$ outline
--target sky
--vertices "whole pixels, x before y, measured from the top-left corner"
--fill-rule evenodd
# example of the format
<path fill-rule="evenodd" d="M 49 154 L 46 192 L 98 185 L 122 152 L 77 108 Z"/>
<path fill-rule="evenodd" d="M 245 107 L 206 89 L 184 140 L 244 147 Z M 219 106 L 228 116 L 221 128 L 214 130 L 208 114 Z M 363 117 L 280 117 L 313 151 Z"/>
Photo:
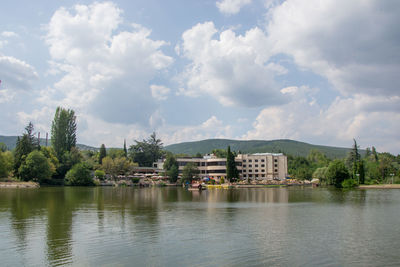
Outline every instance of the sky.
<path fill-rule="evenodd" d="M 291 139 L 321 145 L 352 147 L 354 137 L 362 148 L 374 146 L 381 152 L 400 153 L 400 15 L 400 2 L 396 0 L 285 0 L 158 0 L 72 1 L 68 0 L 50 1 L 15 0 L 2 2 L 0 13 L 0 135 L 20 135 L 30 120 L 42 137 L 51 130 L 51 124 L 57 105 L 74 110 L 77 116 L 78 142 L 98 147 L 103 143 L 108 147 L 122 147 L 125 138 L 128 145 L 148 137 L 154 130 L 165 144 L 216 138 L 251 140 Z"/>

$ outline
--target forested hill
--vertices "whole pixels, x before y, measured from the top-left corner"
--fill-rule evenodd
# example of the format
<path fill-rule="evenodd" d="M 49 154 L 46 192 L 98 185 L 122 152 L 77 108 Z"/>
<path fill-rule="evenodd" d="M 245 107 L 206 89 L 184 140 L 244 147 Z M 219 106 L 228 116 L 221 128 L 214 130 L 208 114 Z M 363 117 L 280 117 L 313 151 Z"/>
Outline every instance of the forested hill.
<path fill-rule="evenodd" d="M 7 147 L 7 148 L 11 150 L 15 148 L 18 136 L 1 136 L 0 134 L 0 144 L 1 142 L 4 143 Z M 82 144 L 77 144 L 77 147 L 81 150 L 98 150 L 98 148 L 93 147 Z M 47 141 L 43 138 L 41 138 L 40 143 L 41 146 L 45 146 L 46 142 Z M 51 143 L 50 139 L 49 138 L 48 144 L 50 147 Z"/>
<path fill-rule="evenodd" d="M 330 158 L 342 158 L 346 156 L 350 148 L 332 147 L 328 146 L 314 145 L 302 142 L 286 139 L 266 141 L 264 140 L 252 140 L 246 141 L 222 139 L 209 139 L 205 140 L 192 142 L 187 142 L 170 145 L 165 147 L 165 150 L 171 151 L 172 153 L 194 155 L 198 153 L 204 154 L 209 153 L 214 149 L 226 149 L 229 145 L 233 151 L 239 151 L 242 153 L 262 153 L 267 152 L 276 153 L 281 152 L 288 155 L 299 156 L 307 156 L 312 149 L 317 149 Z M 363 154 L 366 151 L 362 150 Z"/>

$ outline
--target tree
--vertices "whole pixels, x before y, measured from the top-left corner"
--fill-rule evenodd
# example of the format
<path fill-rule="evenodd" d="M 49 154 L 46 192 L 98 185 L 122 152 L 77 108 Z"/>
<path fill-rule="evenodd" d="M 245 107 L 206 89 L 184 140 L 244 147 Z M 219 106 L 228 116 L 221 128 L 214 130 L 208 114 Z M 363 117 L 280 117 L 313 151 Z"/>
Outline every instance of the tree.
<path fill-rule="evenodd" d="M 0 152 L 4 152 L 8 150 L 8 149 L 5 143 L 1 142 L 0 143 Z"/>
<path fill-rule="evenodd" d="M 312 175 L 312 178 L 315 179 L 319 179 L 320 183 L 325 185 L 328 184 L 327 178 L 326 175 L 328 167 L 319 167 L 321 168 L 317 168 Z"/>
<path fill-rule="evenodd" d="M 30 121 L 28 125 L 25 129 L 26 132 L 23 134 L 21 138 L 19 136 L 17 139 L 16 147 L 14 153 L 14 171 L 15 175 L 18 175 L 19 168 L 24 161 L 28 154 L 33 151 L 36 147 L 34 139 L 33 132 L 34 128 L 32 123 Z"/>
<path fill-rule="evenodd" d="M 378 162 L 378 155 L 374 146 L 372 146 L 372 154 L 376 162 Z"/>
<path fill-rule="evenodd" d="M 194 163 L 190 162 L 184 166 L 182 173 L 182 181 L 187 181 L 191 182 L 194 178 L 197 178 L 199 171 L 197 167 Z"/>
<path fill-rule="evenodd" d="M 65 177 L 66 179 L 66 184 L 69 185 L 78 185 L 82 186 L 93 185 L 93 178 L 89 168 L 86 164 L 87 163 L 78 163 L 73 166 L 67 173 Z"/>
<path fill-rule="evenodd" d="M 359 180 L 359 184 L 364 184 L 365 182 L 365 173 L 364 162 L 362 159 L 359 163 L 358 168 Z"/>
<path fill-rule="evenodd" d="M 10 151 L 6 151 L 4 152 L 0 151 L 0 178 L 7 177 L 9 176 L 13 168 L 13 156 L 11 152 Z"/>
<path fill-rule="evenodd" d="M 175 157 L 172 153 L 167 153 L 166 158 L 163 165 L 163 168 L 168 176 L 171 183 L 175 183 L 177 180 L 179 173 L 179 168 L 178 163 Z"/>
<path fill-rule="evenodd" d="M 157 161 L 163 155 L 162 148 L 162 144 L 161 140 L 156 137 L 156 133 L 154 132 L 147 140 L 143 140 L 142 142 L 135 140 L 136 144 L 131 146 L 129 149 L 129 156 L 133 162 L 137 162 L 141 167 L 151 167 L 155 161 Z"/>
<path fill-rule="evenodd" d="M 329 182 L 329 184 L 334 185 L 336 186 L 334 187 L 341 188 L 342 186 L 342 182 L 350 177 L 347 169 L 343 161 L 339 160 L 334 160 L 334 161 L 330 163 L 326 172 L 326 177 Z"/>
<path fill-rule="evenodd" d="M 105 172 L 102 170 L 96 170 L 94 173 L 95 177 L 99 179 L 100 180 L 104 180 L 105 178 Z"/>
<path fill-rule="evenodd" d="M 127 158 L 128 157 L 126 144 L 126 140 L 124 138 L 124 147 L 123 145 L 124 156 Z"/>
<path fill-rule="evenodd" d="M 224 149 L 213 149 L 211 153 L 215 155 L 218 158 L 226 158 L 227 156 L 227 151 Z"/>
<path fill-rule="evenodd" d="M 346 160 L 346 164 L 348 169 L 351 170 L 352 175 L 353 179 L 355 179 L 358 173 L 358 168 L 359 162 L 361 159 L 361 157 L 359 151 L 359 147 L 355 139 L 353 139 L 354 143 L 352 148 L 349 153 Z"/>
<path fill-rule="evenodd" d="M 78 148 L 74 147 L 69 151 L 65 151 L 61 157 L 59 166 L 56 173 L 58 178 L 62 179 L 64 178 L 66 173 L 76 164 L 80 163 L 83 159 L 83 157 Z"/>
<path fill-rule="evenodd" d="M 237 169 L 235 161 L 235 157 L 233 153 L 231 152 L 230 147 L 229 145 L 227 151 L 226 163 L 227 179 L 231 182 L 239 177 L 239 173 Z"/>
<path fill-rule="evenodd" d="M 21 179 L 25 181 L 34 180 L 41 182 L 51 178 L 53 168 L 51 166 L 50 160 L 45 157 L 42 152 L 36 150 L 27 155 L 25 161 L 21 165 L 19 169 L 19 175 Z"/>
<path fill-rule="evenodd" d="M 58 159 L 61 161 L 63 154 L 67 151 L 71 151 L 72 148 L 76 146 L 76 132 L 77 128 L 76 123 L 76 117 L 74 111 L 69 109 L 67 110 L 58 106 L 52 123 L 51 134 L 51 142 Z"/>
<path fill-rule="evenodd" d="M 99 163 L 101 166 L 102 162 L 103 158 L 105 158 L 107 155 L 106 149 L 104 144 L 102 144 L 100 148 L 99 159 Z"/>
<path fill-rule="evenodd" d="M 326 156 L 325 154 L 316 149 L 311 149 L 307 157 L 307 160 L 311 163 L 315 165 L 317 167 L 323 167 L 328 165 L 329 164 L 329 160 Z"/>
<path fill-rule="evenodd" d="M 115 175 L 114 172 L 114 163 L 112 158 L 110 157 L 105 157 L 104 159 L 103 157 L 101 168 L 106 174 L 109 174 L 113 176 Z"/>

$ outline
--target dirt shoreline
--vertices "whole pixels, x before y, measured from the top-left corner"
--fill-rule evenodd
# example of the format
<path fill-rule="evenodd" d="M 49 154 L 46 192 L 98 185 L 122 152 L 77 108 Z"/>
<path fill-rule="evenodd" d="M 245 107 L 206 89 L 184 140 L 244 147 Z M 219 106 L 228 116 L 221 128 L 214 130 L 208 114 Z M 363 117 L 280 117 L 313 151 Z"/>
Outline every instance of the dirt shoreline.
<path fill-rule="evenodd" d="M 384 184 L 380 185 L 361 185 L 357 188 L 362 189 L 400 189 L 400 184 Z"/>
<path fill-rule="evenodd" d="M 0 188 L 38 188 L 40 187 L 39 183 L 33 182 L 0 182 Z"/>

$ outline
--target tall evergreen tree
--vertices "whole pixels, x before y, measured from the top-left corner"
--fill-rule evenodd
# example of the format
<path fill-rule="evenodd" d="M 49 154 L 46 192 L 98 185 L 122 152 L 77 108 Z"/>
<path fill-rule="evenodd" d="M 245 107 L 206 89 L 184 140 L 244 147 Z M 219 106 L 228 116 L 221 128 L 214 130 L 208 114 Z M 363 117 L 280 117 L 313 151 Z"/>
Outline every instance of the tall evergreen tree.
<path fill-rule="evenodd" d="M 51 134 L 51 142 L 58 159 L 60 160 L 65 152 L 69 152 L 72 148 L 76 146 L 76 133 L 77 129 L 76 122 L 76 117 L 74 111 L 69 109 L 68 110 L 60 107 L 57 107 L 55 115 L 52 123 Z"/>
<path fill-rule="evenodd" d="M 101 166 L 102 162 L 103 158 L 105 158 L 107 155 L 106 149 L 104 144 L 102 144 L 100 148 L 99 157 L 99 163 Z"/>
<path fill-rule="evenodd" d="M 123 149 L 125 157 L 127 157 L 127 152 L 126 141 L 124 138 L 124 144 Z"/>
<path fill-rule="evenodd" d="M 231 152 L 230 146 L 228 146 L 227 153 L 226 169 L 227 175 L 227 179 L 231 182 L 239 177 L 239 173 L 236 166 L 234 153 Z"/>
<path fill-rule="evenodd" d="M 25 132 L 20 139 L 18 136 L 16 146 L 14 153 L 14 173 L 17 177 L 18 173 L 18 170 L 21 165 L 25 160 L 25 159 L 29 153 L 36 149 L 34 134 L 33 132 L 34 130 L 33 123 L 29 122 L 28 126 L 25 127 Z"/>

